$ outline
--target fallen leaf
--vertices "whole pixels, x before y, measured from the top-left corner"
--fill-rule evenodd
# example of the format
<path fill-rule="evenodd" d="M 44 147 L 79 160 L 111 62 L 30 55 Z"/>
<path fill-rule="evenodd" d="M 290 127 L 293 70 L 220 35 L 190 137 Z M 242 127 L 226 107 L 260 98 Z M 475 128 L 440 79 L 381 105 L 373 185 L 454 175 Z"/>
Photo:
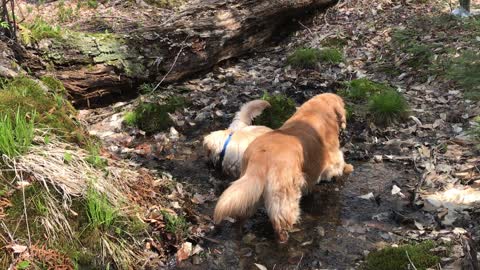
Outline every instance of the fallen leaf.
<path fill-rule="evenodd" d="M 255 263 L 254 262 L 255 266 L 257 266 L 258 269 L 262 270 L 266 270 L 268 269 L 264 266 L 260 264 Z"/>
<path fill-rule="evenodd" d="M 356 197 L 358 198 L 368 200 L 374 200 L 375 197 L 373 193 L 371 192 L 369 193 L 364 195 L 358 196 Z"/>
<path fill-rule="evenodd" d="M 176 256 L 177 254 L 177 262 L 180 262 L 185 260 L 189 258 L 192 254 L 193 249 L 192 247 L 192 243 L 188 242 L 186 242 L 182 244 L 181 248 L 177 251 Z"/>

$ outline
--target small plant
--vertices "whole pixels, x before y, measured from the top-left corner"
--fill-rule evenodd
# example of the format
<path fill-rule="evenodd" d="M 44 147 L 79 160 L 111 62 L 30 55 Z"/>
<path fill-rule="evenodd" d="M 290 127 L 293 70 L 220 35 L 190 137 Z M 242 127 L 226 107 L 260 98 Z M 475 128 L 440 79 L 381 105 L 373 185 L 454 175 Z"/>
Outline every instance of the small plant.
<path fill-rule="evenodd" d="M 74 12 L 73 8 L 69 7 L 65 7 L 65 4 L 63 0 L 61 2 L 60 0 L 57 6 L 58 8 L 57 14 L 59 22 L 67 22 L 71 20 L 74 14 Z"/>
<path fill-rule="evenodd" d="M 434 54 L 431 48 L 428 46 L 424 44 L 418 42 L 414 42 L 409 45 L 409 46 L 405 48 L 405 50 L 409 55 L 409 56 L 406 62 L 407 65 L 413 68 L 418 68 L 427 66 L 431 64 L 432 58 Z"/>
<path fill-rule="evenodd" d="M 4 154 L 10 157 L 13 157 L 21 154 L 25 152 L 32 143 L 34 135 L 34 120 L 36 116 L 35 111 L 28 113 L 23 113 L 18 109 L 13 120 L 7 115 L 0 114 L 0 154 L 3 155 Z"/>
<path fill-rule="evenodd" d="M 364 101 L 373 95 L 381 92 L 387 90 L 391 90 L 392 88 L 384 84 L 375 82 L 370 80 L 366 78 L 357 79 L 350 81 L 347 85 L 347 90 L 343 94 L 344 96 L 353 100 L 354 101 Z"/>
<path fill-rule="evenodd" d="M 421 243 L 404 245 L 395 248 L 393 247 L 388 247 L 381 250 L 372 252 L 368 255 L 363 269 L 368 270 L 401 270 L 408 269 L 411 264 L 415 265 L 416 269 L 425 269 L 435 267 L 440 262 L 440 258 L 429 251 L 435 247 L 435 243 L 431 241 L 426 241 Z M 409 257 L 411 261 L 410 264 Z"/>
<path fill-rule="evenodd" d="M 142 94 L 148 94 L 152 92 L 155 87 L 155 85 L 153 84 L 145 83 L 141 85 L 140 85 L 138 89 L 141 95 Z"/>
<path fill-rule="evenodd" d="M 173 122 L 168 114 L 175 112 L 176 109 L 186 106 L 187 102 L 184 97 L 178 96 L 171 96 L 166 100 L 164 104 L 150 103 L 142 103 L 137 106 L 133 112 L 129 112 L 125 115 L 124 120 L 125 124 L 130 125 L 134 125 L 148 133 L 152 133 L 164 130 L 173 125 Z"/>
<path fill-rule="evenodd" d="M 91 143 L 87 146 L 87 150 L 89 151 L 89 155 L 86 159 L 86 161 L 92 165 L 94 167 L 98 169 L 103 169 L 108 166 L 108 161 L 100 156 L 100 148 L 97 144 Z"/>
<path fill-rule="evenodd" d="M 465 97 L 475 100 L 480 100 L 480 53 L 472 51 L 465 51 L 460 57 L 453 59 L 452 63 L 449 69 L 447 74 L 449 78 L 453 80 L 465 90 Z"/>
<path fill-rule="evenodd" d="M 184 217 L 178 216 L 176 216 L 165 211 L 163 213 L 162 212 L 165 223 L 165 230 L 170 233 L 181 236 L 185 233 L 188 227 L 187 223 Z"/>
<path fill-rule="evenodd" d="M 127 112 L 124 116 L 124 123 L 128 126 L 135 126 L 137 122 L 137 116 L 135 112 L 133 111 L 129 112 Z"/>
<path fill-rule="evenodd" d="M 86 201 L 86 207 L 87 215 L 90 227 L 97 230 L 105 231 L 109 230 L 113 227 L 119 216 L 118 212 L 112 204 L 110 203 L 105 195 L 100 193 L 91 187 L 87 190 Z"/>
<path fill-rule="evenodd" d="M 397 120 L 405 118 L 407 115 L 408 105 L 403 95 L 392 89 L 393 90 L 387 90 L 373 96 L 371 98 L 368 105 L 368 110 L 374 122 L 378 124 L 389 124 Z"/>
<path fill-rule="evenodd" d="M 299 48 L 292 54 L 287 58 L 287 63 L 295 67 L 302 68 L 311 68 L 309 69 L 315 68 L 318 62 L 323 62 L 331 64 L 337 64 L 343 61 L 343 53 L 339 49 L 335 48 L 325 48 L 320 50 L 315 48 Z"/>
<path fill-rule="evenodd" d="M 301 48 L 296 50 L 295 51 L 295 52 L 289 56 L 288 55 L 287 62 L 288 64 L 294 66 L 292 67 L 305 68 L 315 68 L 317 64 L 319 61 L 320 50 L 313 48 Z"/>
<path fill-rule="evenodd" d="M 51 25 L 42 19 L 38 18 L 32 23 L 24 26 L 20 24 L 20 30 L 21 30 L 20 34 L 22 42 L 26 45 L 30 45 L 38 42 L 43 39 L 48 38 L 61 38 L 60 28 Z"/>
<path fill-rule="evenodd" d="M 262 125 L 267 126 L 274 129 L 278 128 L 283 125 L 283 123 L 295 113 L 296 109 L 295 103 L 292 99 L 280 94 L 276 95 L 270 95 L 266 91 L 261 99 L 268 101 L 272 106 L 263 111 L 261 115 L 257 117 L 253 122 L 257 125 Z"/>
<path fill-rule="evenodd" d="M 343 60 L 343 54 L 339 49 L 335 48 L 326 48 L 321 50 L 320 49 L 319 55 L 319 57 L 318 55 L 320 61 L 331 64 L 338 64 L 342 62 Z"/>

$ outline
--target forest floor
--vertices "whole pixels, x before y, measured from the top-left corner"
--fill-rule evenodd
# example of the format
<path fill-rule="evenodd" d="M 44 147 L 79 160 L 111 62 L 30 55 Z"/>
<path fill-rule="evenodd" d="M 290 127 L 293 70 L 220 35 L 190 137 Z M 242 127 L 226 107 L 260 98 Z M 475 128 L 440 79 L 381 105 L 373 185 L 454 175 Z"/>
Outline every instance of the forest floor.
<path fill-rule="evenodd" d="M 395 1 L 376 1 L 357 0 L 343 2 L 305 21 L 294 21 L 299 30 L 281 41 L 237 59 L 232 59 L 218 65 L 211 72 L 181 83 L 161 87 L 154 92 L 149 92 L 155 84 L 142 86 L 142 94 L 133 100 L 117 102 L 105 107 L 79 110 L 79 118 L 87 127 L 88 133 L 99 138 L 103 146 L 102 155 L 110 160 L 126 163 L 146 177 L 136 182 L 129 197 L 141 201 L 143 220 L 150 224 L 149 236 L 137 241 L 145 243 L 144 266 L 184 269 L 359 269 L 380 269 L 373 266 L 376 259 L 386 266 L 388 261 L 397 259 L 391 254 L 373 254 L 376 249 L 415 243 L 429 243 L 428 257 L 408 262 L 420 269 L 427 267 L 438 269 L 477 269 L 480 256 L 480 168 L 479 150 L 469 131 L 475 127 L 475 117 L 480 115 L 480 103 L 473 93 L 465 90 L 465 86 L 449 77 L 449 68 L 470 51 L 477 51 L 480 47 L 480 22 L 478 17 L 460 19 L 450 16 L 451 9 L 442 2 L 407 1 L 403 4 Z M 390 86 L 403 94 L 409 105 L 409 117 L 386 126 L 376 125 L 364 108 L 354 100 L 346 98 L 348 106 L 353 108 L 342 143 L 346 159 L 356 167 L 354 173 L 346 180 L 319 184 L 316 191 L 302 200 L 302 219 L 286 245 L 277 245 L 267 214 L 262 208 L 248 221 L 243 234 L 239 234 L 232 223 L 225 222 L 215 228 L 211 219 L 216 200 L 233 179 L 221 175 L 209 166 L 201 149 L 203 136 L 214 130 L 226 128 L 243 102 L 262 97 L 264 92 L 287 95 L 300 105 L 314 95 L 326 92 L 342 93 L 351 80 L 364 78 Z M 183 96 L 188 104 L 171 114 L 173 125 L 164 132 L 148 134 L 139 129 L 125 125 L 122 118 L 141 102 L 163 100 L 168 96 Z M 319 63 L 313 69 L 298 69 L 287 64 L 287 57 L 301 47 L 320 48 L 337 48 L 344 55 L 342 63 Z M 165 215 L 159 217 L 158 209 L 184 216 L 182 234 L 165 232 Z M 64 26 L 86 25 L 83 21 L 73 20 Z M 168 189 L 158 184 L 158 179 L 168 179 Z M 424 265 L 422 260 L 433 259 L 433 265 Z M 403 257 L 398 269 L 407 269 Z M 117 31 L 129 31 L 124 24 Z M 101 15 L 107 19 L 120 17 Z"/>

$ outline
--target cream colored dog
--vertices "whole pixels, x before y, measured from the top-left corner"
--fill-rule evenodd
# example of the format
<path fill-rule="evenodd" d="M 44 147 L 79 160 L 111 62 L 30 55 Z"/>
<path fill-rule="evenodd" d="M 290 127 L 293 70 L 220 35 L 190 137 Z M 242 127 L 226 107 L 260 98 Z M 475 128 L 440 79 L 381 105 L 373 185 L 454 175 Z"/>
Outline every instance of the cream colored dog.
<path fill-rule="evenodd" d="M 346 116 L 343 99 L 334 94 L 322 94 L 314 97 L 302 105 L 293 116 L 289 119 L 277 130 L 263 134 L 256 139 L 248 146 L 242 161 L 241 178 L 235 181 L 223 193 L 217 203 L 214 214 L 214 220 L 217 224 L 227 217 L 237 218 L 241 221 L 252 215 L 259 204 L 259 200 L 263 198 L 266 209 L 279 241 L 285 243 L 288 239 L 288 232 L 299 219 L 300 213 L 300 199 L 303 192 L 308 192 L 317 183 L 321 180 L 326 180 L 346 174 L 350 174 L 353 170 L 353 166 L 344 162 L 343 154 L 340 149 L 339 136 L 340 129 L 346 128 Z"/>
<path fill-rule="evenodd" d="M 268 102 L 263 100 L 253 100 L 243 105 L 240 110 L 236 114 L 231 124 L 228 129 L 213 132 L 206 136 L 203 141 L 203 146 L 207 153 L 208 158 L 211 161 L 225 173 L 232 176 L 237 177 L 240 175 L 240 167 L 242 158 L 245 151 L 250 143 L 259 136 L 271 131 L 273 130 L 264 126 L 251 126 L 253 118 L 261 114 L 264 109 L 271 106 Z"/>

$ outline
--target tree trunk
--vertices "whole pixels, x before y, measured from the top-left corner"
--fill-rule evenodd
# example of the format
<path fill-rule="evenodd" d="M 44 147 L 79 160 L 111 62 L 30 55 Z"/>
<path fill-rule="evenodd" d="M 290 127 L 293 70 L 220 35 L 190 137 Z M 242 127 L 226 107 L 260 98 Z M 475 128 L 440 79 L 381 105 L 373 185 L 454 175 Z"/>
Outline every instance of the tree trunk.
<path fill-rule="evenodd" d="M 147 27 L 139 28 L 123 36 L 116 34 L 105 34 L 67 33 L 60 39 L 39 42 L 38 49 L 40 56 L 48 62 L 53 63 L 57 74 L 73 97 L 74 102 L 78 104 L 103 95 L 128 91 L 132 92 L 132 86 L 142 82 L 151 81 L 166 83 L 179 80 L 198 72 L 206 71 L 221 61 L 244 54 L 264 44 L 290 25 L 295 23 L 291 19 L 300 17 L 320 8 L 325 8 L 336 3 L 335 0 L 198 0 L 163 24 Z"/>

